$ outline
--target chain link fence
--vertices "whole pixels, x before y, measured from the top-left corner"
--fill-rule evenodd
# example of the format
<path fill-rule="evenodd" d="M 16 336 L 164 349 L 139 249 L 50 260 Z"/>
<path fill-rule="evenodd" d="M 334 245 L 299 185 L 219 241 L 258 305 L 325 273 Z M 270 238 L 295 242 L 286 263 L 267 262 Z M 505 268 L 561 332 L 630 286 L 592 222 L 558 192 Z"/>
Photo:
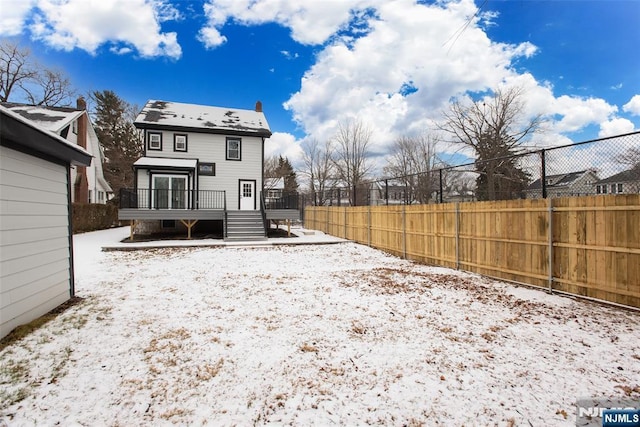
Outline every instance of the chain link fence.
<path fill-rule="evenodd" d="M 521 154 L 447 167 L 415 174 L 369 181 L 350 188 L 337 186 L 325 191 L 313 194 L 309 201 L 313 205 L 336 206 L 386 205 L 440 203 L 495 200 L 531 199 L 582 196 L 602 194 L 640 194 L 640 132 L 626 134 L 556 147 L 529 151 Z"/>

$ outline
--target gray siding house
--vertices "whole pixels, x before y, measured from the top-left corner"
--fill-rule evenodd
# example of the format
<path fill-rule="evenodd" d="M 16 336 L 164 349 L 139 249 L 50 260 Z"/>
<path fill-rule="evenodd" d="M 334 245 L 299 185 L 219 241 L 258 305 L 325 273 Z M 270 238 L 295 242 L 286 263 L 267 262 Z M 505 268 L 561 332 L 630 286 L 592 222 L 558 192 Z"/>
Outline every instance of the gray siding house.
<path fill-rule="evenodd" d="M 599 179 L 595 170 L 589 169 L 575 172 L 551 175 L 546 175 L 545 185 L 547 197 L 551 198 L 585 196 L 595 194 L 595 190 L 594 185 Z M 524 191 L 527 199 L 535 199 L 543 197 L 543 188 L 541 179 L 537 179 L 528 186 Z"/>
<path fill-rule="evenodd" d="M 640 164 L 635 167 L 621 172 L 596 182 L 596 194 L 636 194 L 640 193 Z"/>
<path fill-rule="evenodd" d="M 177 229 L 186 229 L 189 237 L 194 226 L 203 221 L 221 223 L 225 239 L 265 239 L 268 219 L 295 219 L 300 216 L 296 206 L 283 206 L 277 211 L 265 209 L 263 196 L 264 182 L 263 175 L 264 143 L 272 134 L 259 101 L 254 110 L 246 110 L 151 100 L 144 107 L 134 122 L 135 126 L 143 131 L 145 144 L 144 155 L 134 163 L 135 181 L 133 189 L 125 189 L 120 196 L 119 220 L 132 220 L 132 233 L 146 234 Z"/>
<path fill-rule="evenodd" d="M 85 167 L 91 165 L 91 155 L 85 150 L 1 105 L 0 108 L 0 337 L 4 337 L 17 326 L 27 323 L 50 311 L 74 295 L 73 259 L 71 221 L 72 166 Z"/>

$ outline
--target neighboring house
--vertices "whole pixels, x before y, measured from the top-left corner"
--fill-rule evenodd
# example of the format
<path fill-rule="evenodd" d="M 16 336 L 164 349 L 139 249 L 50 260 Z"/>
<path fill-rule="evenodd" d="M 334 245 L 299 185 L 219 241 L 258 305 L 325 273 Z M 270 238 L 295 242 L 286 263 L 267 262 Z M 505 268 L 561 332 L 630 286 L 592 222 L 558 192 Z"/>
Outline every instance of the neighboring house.
<path fill-rule="evenodd" d="M 265 225 L 269 219 L 300 219 L 297 206 L 281 206 L 282 209 L 265 209 L 263 196 L 264 142 L 272 134 L 260 103 L 256 103 L 255 111 L 152 100 L 146 104 L 134 122 L 135 126 L 143 131 L 145 144 L 144 155 L 134 163 L 135 189 L 124 189 L 121 194 L 119 220 L 132 220 L 132 233 L 150 233 L 186 229 L 190 237 L 192 228 L 199 222 L 221 223 L 225 239 L 259 239 L 265 237 Z"/>
<path fill-rule="evenodd" d="M 591 195 L 595 194 L 594 185 L 599 179 L 596 172 L 590 169 L 581 171 L 562 174 L 550 175 L 546 175 L 546 197 L 551 198 Z M 543 198 L 543 194 L 542 183 L 541 179 L 537 179 L 524 190 L 527 199 Z"/>
<path fill-rule="evenodd" d="M 621 172 L 609 177 L 596 182 L 595 189 L 596 189 L 595 194 L 636 194 L 640 193 L 640 164 L 634 168 Z"/>
<path fill-rule="evenodd" d="M 2 103 L 1 105 L 31 121 L 40 127 L 50 131 L 81 147 L 91 154 L 95 159 L 89 167 L 80 166 L 72 168 L 71 175 L 73 187 L 72 196 L 72 202 L 85 203 L 98 203 L 103 204 L 113 197 L 113 190 L 104 178 L 102 166 L 103 156 L 100 143 L 91 123 L 89 116 L 86 110 L 86 104 L 83 98 L 78 98 L 77 103 L 77 108 L 55 107 L 38 106 L 10 103 Z"/>
<path fill-rule="evenodd" d="M 85 150 L 54 133 L 46 130 L 5 107 L 0 107 L 0 337 L 4 337 L 17 326 L 27 323 L 50 311 L 74 295 L 74 287 L 71 212 L 72 167 L 88 167 L 91 163 L 91 155 Z"/>

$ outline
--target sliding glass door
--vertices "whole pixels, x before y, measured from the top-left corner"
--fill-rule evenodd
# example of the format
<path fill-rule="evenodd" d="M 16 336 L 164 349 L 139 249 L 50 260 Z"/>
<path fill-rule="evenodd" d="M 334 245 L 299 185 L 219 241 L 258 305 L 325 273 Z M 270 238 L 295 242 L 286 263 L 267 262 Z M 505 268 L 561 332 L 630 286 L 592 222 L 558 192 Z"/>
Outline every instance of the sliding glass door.
<path fill-rule="evenodd" d="M 187 209 L 187 176 L 155 175 L 153 177 L 153 197 L 152 206 L 156 209 Z"/>

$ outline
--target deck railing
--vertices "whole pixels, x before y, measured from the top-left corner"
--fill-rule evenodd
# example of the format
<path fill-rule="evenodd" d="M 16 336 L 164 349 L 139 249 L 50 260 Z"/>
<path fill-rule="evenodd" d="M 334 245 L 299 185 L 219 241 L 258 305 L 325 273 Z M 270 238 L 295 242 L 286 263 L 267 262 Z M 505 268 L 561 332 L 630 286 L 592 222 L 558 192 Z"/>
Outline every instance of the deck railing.
<path fill-rule="evenodd" d="M 190 209 L 201 210 L 206 209 L 210 210 L 225 209 L 226 203 L 226 195 L 225 191 L 211 190 L 191 190 L 147 189 L 134 189 L 124 188 L 120 190 L 119 199 L 121 209 Z"/>
<path fill-rule="evenodd" d="M 266 192 L 264 199 L 264 203 L 265 209 L 269 210 L 278 209 L 295 209 L 297 210 L 303 207 L 303 203 L 301 201 L 302 196 L 296 192 L 284 192 L 273 194 L 273 190 Z"/>

